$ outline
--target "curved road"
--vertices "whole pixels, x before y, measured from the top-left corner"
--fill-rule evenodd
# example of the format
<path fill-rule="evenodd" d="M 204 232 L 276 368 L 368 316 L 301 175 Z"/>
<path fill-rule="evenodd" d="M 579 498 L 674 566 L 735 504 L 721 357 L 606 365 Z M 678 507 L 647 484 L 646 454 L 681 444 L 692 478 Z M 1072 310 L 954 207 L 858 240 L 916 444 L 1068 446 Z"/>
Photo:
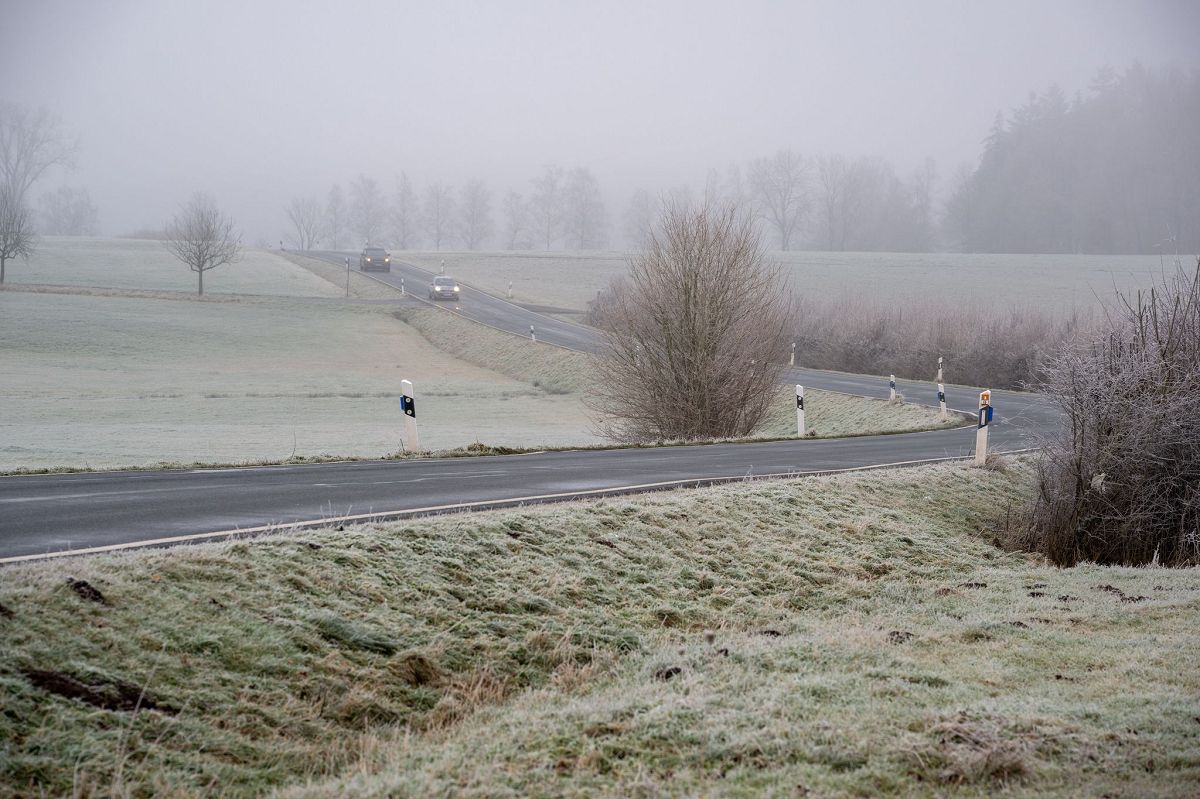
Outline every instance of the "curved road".
<path fill-rule="evenodd" d="M 973 451 L 974 426 L 955 429 L 873 437 L 593 451 L 582 450 L 473 458 L 358 462 L 272 467 L 163 471 L 106 472 L 0 478 L 0 563 L 310 526 L 533 503 L 766 476 L 807 474 L 963 457 Z M 547 317 L 466 286 L 457 312 L 485 324 L 525 336 L 533 323 L 540 341 L 585 351 L 596 350 L 599 340 L 592 329 Z M 996 417 L 990 441 L 999 450 L 1028 447 L 1054 423 L 1054 411 L 1037 395 L 994 391 Z M 788 369 L 788 380 L 808 387 L 886 398 L 886 378 L 797 369 Z M 408 264 L 393 262 L 393 272 L 376 275 L 398 286 L 400 277 L 421 302 L 432 274 Z M 898 380 L 898 388 L 911 402 L 936 403 L 936 388 L 930 383 Z M 977 389 L 947 386 L 950 407 L 969 410 L 977 406 Z M 346 253 L 321 253 L 321 257 L 342 264 Z"/>

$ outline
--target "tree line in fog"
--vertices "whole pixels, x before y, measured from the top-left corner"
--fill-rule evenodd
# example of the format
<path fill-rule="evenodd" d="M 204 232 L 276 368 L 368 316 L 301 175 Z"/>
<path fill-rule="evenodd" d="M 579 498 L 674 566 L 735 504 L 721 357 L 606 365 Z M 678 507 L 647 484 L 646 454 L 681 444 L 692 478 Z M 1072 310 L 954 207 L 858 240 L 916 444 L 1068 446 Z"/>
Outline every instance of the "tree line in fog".
<path fill-rule="evenodd" d="M 356 249 L 369 242 L 397 249 L 599 250 L 640 248 L 664 204 L 689 207 L 730 202 L 752 221 L 769 247 L 780 250 L 1101 253 L 1200 253 L 1200 71 L 1150 70 L 1136 65 L 1123 72 L 1101 69 L 1089 88 L 1071 98 L 1054 86 L 994 121 L 977 166 L 960 168 L 939 192 L 939 172 L 932 158 L 906 172 L 884 158 L 802 153 L 789 148 L 707 172 L 701 187 L 642 188 L 610 210 L 613 196 L 588 167 L 547 166 L 525 183 L 498 193 L 481 178 L 454 185 L 439 180 L 418 187 L 404 171 L 389 179 L 363 175 L 318 194 L 294 198 L 283 210 L 286 237 L 294 248 Z M 51 167 L 71 164 L 78 144 L 52 115 L 13 104 L 0 104 L 0 152 L 3 169 L 4 249 L 13 251 L 35 231 L 47 235 L 96 235 L 99 213 L 86 187 L 62 186 L 32 199 L 31 186 Z M 160 228 L 148 227 L 128 235 L 160 238 Z"/>
<path fill-rule="evenodd" d="M 362 174 L 344 189 L 336 183 L 323 198 L 298 197 L 285 206 L 292 244 L 301 249 L 325 248 L 344 249 L 372 244 L 402 249 L 482 249 L 489 246 L 512 250 L 548 249 L 593 250 L 608 247 L 608 221 L 599 183 L 590 170 L 580 166 L 569 170 L 548 165 L 523 193 L 510 188 L 498 201 L 483 179 L 470 179 L 458 187 L 441 181 L 416 188 L 405 172 L 400 173 L 389 188 Z"/>
<path fill-rule="evenodd" d="M 403 172 L 388 186 L 363 174 L 343 187 L 336 183 L 324 197 L 295 197 L 284 209 L 293 248 L 353 249 L 369 243 L 401 249 L 591 250 L 641 247 L 664 204 L 688 206 L 731 202 L 758 225 L 773 248 L 803 249 L 923 251 L 938 245 L 933 194 L 936 170 L 932 159 L 908 177 L 900 178 L 890 163 L 880 158 L 851 159 L 838 155 L 810 158 L 788 149 L 772 155 L 709 173 L 702 193 L 685 186 L 654 194 L 644 188 L 634 192 L 617 220 L 610 215 L 599 181 L 588 168 L 548 166 L 521 191 L 511 188 L 498 198 L 482 179 L 471 179 L 458 187 L 439 181 L 417 188 Z"/>
<path fill-rule="evenodd" d="M 1100 70 L 1088 91 L 1070 99 L 1055 86 L 995 121 L 977 168 L 961 175 L 948 201 L 943 225 L 947 247 L 974 252 L 1115 253 L 1197 253 L 1200 243 L 1200 72 L 1154 71 L 1136 65 L 1120 74 L 1110 69 Z"/>

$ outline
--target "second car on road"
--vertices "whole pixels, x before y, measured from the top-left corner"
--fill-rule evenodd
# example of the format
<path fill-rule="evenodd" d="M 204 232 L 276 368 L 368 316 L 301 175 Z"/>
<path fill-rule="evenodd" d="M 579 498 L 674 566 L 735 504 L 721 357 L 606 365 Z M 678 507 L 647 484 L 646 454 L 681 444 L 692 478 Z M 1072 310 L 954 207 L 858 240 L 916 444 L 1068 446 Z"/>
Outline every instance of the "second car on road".
<path fill-rule="evenodd" d="M 439 276 L 434 278 L 429 290 L 429 299 L 433 300 L 446 299 L 458 300 L 461 292 L 459 283 L 453 277 L 443 276 Z"/>

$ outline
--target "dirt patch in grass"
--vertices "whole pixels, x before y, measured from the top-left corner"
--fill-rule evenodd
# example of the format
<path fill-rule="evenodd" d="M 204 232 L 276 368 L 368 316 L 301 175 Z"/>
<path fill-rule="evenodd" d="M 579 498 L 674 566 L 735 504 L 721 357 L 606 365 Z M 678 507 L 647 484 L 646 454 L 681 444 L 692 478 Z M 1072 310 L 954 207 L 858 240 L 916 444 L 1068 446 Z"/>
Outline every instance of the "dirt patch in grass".
<path fill-rule="evenodd" d="M 140 710 L 155 710 L 166 713 L 177 713 L 177 709 L 160 703 L 133 684 L 117 679 L 94 678 L 86 679 L 53 670 L 26 669 L 21 671 L 33 687 L 67 698 L 78 700 L 87 704 L 110 711 L 133 712 Z"/>

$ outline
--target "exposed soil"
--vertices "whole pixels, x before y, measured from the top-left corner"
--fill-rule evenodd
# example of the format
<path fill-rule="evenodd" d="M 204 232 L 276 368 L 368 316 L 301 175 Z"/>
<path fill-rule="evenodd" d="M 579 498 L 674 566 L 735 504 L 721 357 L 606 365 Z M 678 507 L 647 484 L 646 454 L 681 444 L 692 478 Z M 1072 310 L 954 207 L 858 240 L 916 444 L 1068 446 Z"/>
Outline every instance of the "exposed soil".
<path fill-rule="evenodd" d="M 66 698 L 75 699 L 97 707 L 112 711 L 135 712 L 142 710 L 155 710 L 170 714 L 177 713 L 176 709 L 160 703 L 137 686 L 120 680 L 93 679 L 89 682 L 57 670 L 23 670 L 25 678 L 35 687 Z"/>

